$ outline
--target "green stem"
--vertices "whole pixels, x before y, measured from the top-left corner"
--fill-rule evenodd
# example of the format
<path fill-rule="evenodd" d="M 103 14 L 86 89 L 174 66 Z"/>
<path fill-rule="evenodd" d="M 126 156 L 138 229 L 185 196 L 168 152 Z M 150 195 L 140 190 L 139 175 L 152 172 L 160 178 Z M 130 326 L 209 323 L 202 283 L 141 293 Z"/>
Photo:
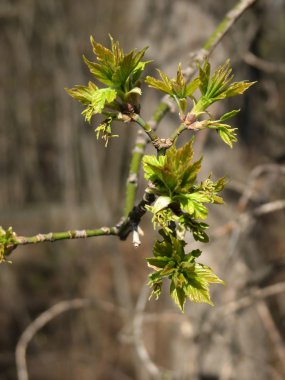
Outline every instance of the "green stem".
<path fill-rule="evenodd" d="M 154 112 L 152 119 L 147 123 L 152 126 L 153 130 L 156 130 L 158 126 L 158 125 L 165 115 L 166 115 L 170 108 L 168 104 L 163 101 L 159 104 Z"/>
<path fill-rule="evenodd" d="M 125 204 L 124 213 L 124 217 L 127 217 L 133 208 L 135 203 L 136 191 L 137 192 L 139 171 L 143 155 L 145 150 L 147 140 L 142 135 L 142 131 L 139 131 L 132 154 L 130 165 L 129 174 L 127 181 L 126 189 Z"/>
<path fill-rule="evenodd" d="M 77 230 L 71 230 L 63 232 L 52 232 L 44 234 L 36 234 L 38 235 L 28 237 L 24 236 L 16 236 L 15 241 L 15 246 L 21 245 L 41 243 L 42 242 L 53 242 L 61 240 L 72 239 L 86 238 L 98 236 L 111 235 L 118 235 L 118 231 L 117 227 L 102 227 L 99 229 Z"/>
<path fill-rule="evenodd" d="M 124 216 L 126 219 L 133 208 L 135 204 L 136 195 L 138 184 L 139 171 L 146 146 L 148 141 L 148 137 L 139 129 L 132 154 L 130 165 L 129 173 L 126 186 L 126 190 L 124 212 Z M 155 110 L 151 120 L 147 124 L 152 127 L 153 130 L 157 129 L 159 123 L 165 115 L 169 110 L 169 105 L 162 101 Z"/>
<path fill-rule="evenodd" d="M 181 124 L 174 132 L 170 137 L 170 140 L 173 142 L 175 142 L 178 137 L 183 131 L 187 129 L 188 128 L 184 125 L 186 124 Z"/>
<path fill-rule="evenodd" d="M 136 113 L 132 114 L 131 115 L 132 120 L 133 120 L 142 127 L 145 132 L 152 142 L 153 142 L 158 139 L 158 137 L 153 130 L 149 124 L 138 114 L 134 114 Z"/>
<path fill-rule="evenodd" d="M 191 55 L 191 61 L 188 66 L 188 68 L 184 71 L 185 79 L 189 80 L 195 73 L 197 69 L 197 63 L 200 64 L 204 62 L 205 60 L 212 52 L 226 34 L 233 26 L 235 23 L 242 15 L 245 11 L 257 2 L 257 0 L 240 0 L 233 8 L 229 10 L 223 19 L 203 45 L 202 49 L 200 49 Z"/>
<path fill-rule="evenodd" d="M 233 25 L 247 9 L 253 5 L 257 0 L 240 0 L 225 16 L 221 23 L 218 26 L 209 38 L 203 45 L 203 49 L 210 53 L 217 45 L 228 31 Z"/>

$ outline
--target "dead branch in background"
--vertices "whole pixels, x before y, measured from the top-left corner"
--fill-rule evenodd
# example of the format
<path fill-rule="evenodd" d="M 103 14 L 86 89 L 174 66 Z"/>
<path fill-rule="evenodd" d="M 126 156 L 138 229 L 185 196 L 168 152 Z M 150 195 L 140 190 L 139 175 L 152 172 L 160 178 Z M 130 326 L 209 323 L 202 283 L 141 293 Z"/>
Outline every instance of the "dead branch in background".
<path fill-rule="evenodd" d="M 256 56 L 256 55 L 249 51 L 243 56 L 243 60 L 248 64 L 258 69 L 259 70 L 263 71 L 268 74 L 280 74 L 284 75 L 285 73 L 285 64 L 283 63 L 273 63 Z"/>
<path fill-rule="evenodd" d="M 50 308 L 45 311 L 41 314 L 33 321 L 28 325 L 22 334 L 17 344 L 15 354 L 16 352 L 16 363 L 18 380 L 29 380 L 28 371 L 26 358 L 26 354 L 27 348 L 29 344 L 34 337 L 41 329 L 55 318 L 64 313 L 68 311 L 81 309 L 86 308 L 95 307 L 100 309 L 106 312 L 126 312 L 126 310 L 122 308 L 114 306 L 112 303 L 105 301 L 101 301 L 89 299 L 80 298 L 66 301 L 62 301 L 54 305 Z"/>

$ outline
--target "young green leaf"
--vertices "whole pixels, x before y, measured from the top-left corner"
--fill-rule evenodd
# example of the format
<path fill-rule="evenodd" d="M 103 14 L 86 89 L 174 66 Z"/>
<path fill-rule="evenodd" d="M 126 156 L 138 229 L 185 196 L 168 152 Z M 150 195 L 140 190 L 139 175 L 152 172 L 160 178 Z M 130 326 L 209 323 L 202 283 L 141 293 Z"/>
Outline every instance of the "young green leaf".
<path fill-rule="evenodd" d="M 143 160 L 145 176 L 146 179 L 152 182 L 155 188 L 160 195 L 166 195 L 171 196 L 175 193 L 187 193 L 195 181 L 201 166 L 201 159 L 193 163 L 191 161 L 193 154 L 193 150 L 192 148 L 193 140 L 191 140 L 181 148 L 177 150 L 174 145 L 169 149 L 167 151 L 165 156 L 161 156 L 157 158 L 154 156 L 145 156 Z"/>
<path fill-rule="evenodd" d="M 91 103 L 92 101 L 93 95 L 98 89 L 98 87 L 93 83 L 89 81 L 87 88 L 86 86 L 78 85 L 71 89 L 65 88 L 66 92 L 75 99 L 82 103 L 82 104 L 87 105 Z"/>
<path fill-rule="evenodd" d="M 212 283 L 222 284 L 223 282 L 210 268 L 201 264 L 195 262 L 196 258 L 200 256 L 201 250 L 192 250 L 187 256 L 184 250 L 185 242 L 178 239 L 171 235 L 168 236 L 163 233 L 165 240 L 156 242 L 154 251 L 155 257 L 147 259 L 149 265 L 156 271 L 149 276 L 149 284 L 155 289 L 156 285 L 159 284 L 159 290 L 153 293 L 158 297 L 160 293 L 163 280 L 166 277 L 170 279 L 170 295 L 183 313 L 185 304 L 187 298 L 194 302 L 203 302 L 212 305 L 210 297 L 209 286 Z"/>
<path fill-rule="evenodd" d="M 232 148 L 233 144 L 233 142 L 236 142 L 237 140 L 236 136 L 235 129 L 227 128 L 223 128 L 219 127 L 218 130 L 220 136 L 223 141 Z"/>
<path fill-rule="evenodd" d="M 205 231 L 209 227 L 206 223 L 200 222 L 194 219 L 194 217 L 189 215 L 190 214 L 183 214 L 178 218 L 178 222 L 180 226 L 186 230 L 192 231 L 191 232 L 195 240 L 200 242 L 207 243 L 209 242 L 209 238 Z"/>
<path fill-rule="evenodd" d="M 148 86 L 159 90 L 167 94 L 172 94 L 172 88 L 171 81 L 166 74 L 161 71 L 162 70 L 157 69 L 158 72 L 162 80 L 156 79 L 152 77 L 148 76 L 146 77 L 145 81 L 148 85 Z"/>
<path fill-rule="evenodd" d="M 199 263 L 195 263 L 195 272 L 196 276 L 203 280 L 209 282 L 207 283 L 211 283 L 224 284 L 224 281 L 219 278 L 216 274 L 214 274 L 211 268 L 205 265 Z"/>
<path fill-rule="evenodd" d="M 145 67 L 150 61 L 141 62 L 148 47 L 146 47 L 139 51 L 133 50 L 125 54 L 123 50 L 119 47 L 119 41 L 115 41 L 110 35 L 111 45 L 111 50 L 110 50 L 99 43 L 95 41 L 93 37 L 91 37 L 91 42 L 95 56 L 96 56 L 97 62 L 92 62 L 84 57 L 84 60 L 93 75 L 102 83 L 113 88 L 123 90 L 124 92 L 128 92 L 133 88 L 137 86 L 137 83 Z"/>
<path fill-rule="evenodd" d="M 200 84 L 200 78 L 198 77 L 196 78 L 186 85 L 186 89 L 185 94 L 186 97 L 191 97 L 195 91 L 196 91 Z"/>
<path fill-rule="evenodd" d="M 0 225 L 0 263 L 12 263 L 5 258 L 10 254 L 12 250 L 16 249 L 17 243 L 16 236 L 12 229 L 12 227 L 10 227 L 6 230 L 4 230 Z"/>
<path fill-rule="evenodd" d="M 200 90 L 202 95 L 196 104 L 191 112 L 197 115 L 204 112 L 211 104 L 219 100 L 242 94 L 250 87 L 256 82 L 240 81 L 242 82 L 232 82 L 233 77 L 232 73 L 232 69 L 230 66 L 230 62 L 228 59 L 223 65 L 219 66 L 212 76 L 210 74 L 211 67 L 208 61 L 204 63 L 203 67 L 199 66 Z"/>
<path fill-rule="evenodd" d="M 186 98 L 191 97 L 195 90 L 199 87 L 200 83 L 200 79 L 196 78 L 192 81 L 190 83 L 186 84 L 182 71 L 181 64 L 179 64 L 178 67 L 176 77 L 175 79 L 171 79 L 162 71 L 157 69 L 160 76 L 161 80 L 155 78 L 148 75 L 145 80 L 149 87 L 151 87 L 161 91 L 173 97 L 181 108 L 185 108 L 182 110 L 185 111 L 186 105 Z"/>
<path fill-rule="evenodd" d="M 186 300 L 186 296 L 184 290 L 184 288 L 176 287 L 173 280 L 172 282 L 171 280 L 170 289 L 170 294 L 172 298 L 178 307 L 180 308 L 181 312 L 184 312 L 184 308 Z"/>
<path fill-rule="evenodd" d="M 167 196 L 159 196 L 156 200 L 153 206 L 152 211 L 154 213 L 156 213 L 167 207 L 168 207 L 171 202 L 171 198 Z"/>
<path fill-rule="evenodd" d="M 198 66 L 199 70 L 199 75 L 200 83 L 199 87 L 202 94 L 202 95 L 206 94 L 208 88 L 210 77 L 210 72 L 211 68 L 209 62 L 206 60 L 204 63 L 203 67 L 202 68 L 199 64 Z"/>
<path fill-rule="evenodd" d="M 220 117 L 219 121 L 222 122 L 234 117 L 240 112 L 240 109 L 236 110 L 233 110 L 229 112 L 226 113 Z"/>
<path fill-rule="evenodd" d="M 83 59 L 90 71 L 98 81 L 108 86 L 113 87 L 113 82 L 112 78 L 114 71 L 109 65 L 103 64 L 98 63 L 89 61 L 84 55 Z"/>
<path fill-rule="evenodd" d="M 91 119 L 94 114 L 98 114 L 102 112 L 106 105 L 110 104 L 116 99 L 117 93 L 114 89 L 109 88 L 105 88 L 99 89 L 93 82 L 89 82 L 87 87 L 85 86 L 76 86 L 71 89 L 66 89 L 67 93 L 87 107 L 85 109 L 82 113 L 86 121 L 91 122 Z"/>
<path fill-rule="evenodd" d="M 169 263 L 170 259 L 169 257 L 165 256 L 155 256 L 157 257 L 150 258 L 146 258 L 147 263 L 148 261 L 148 266 L 152 268 L 157 270 L 158 269 L 165 268 L 165 266 Z"/>

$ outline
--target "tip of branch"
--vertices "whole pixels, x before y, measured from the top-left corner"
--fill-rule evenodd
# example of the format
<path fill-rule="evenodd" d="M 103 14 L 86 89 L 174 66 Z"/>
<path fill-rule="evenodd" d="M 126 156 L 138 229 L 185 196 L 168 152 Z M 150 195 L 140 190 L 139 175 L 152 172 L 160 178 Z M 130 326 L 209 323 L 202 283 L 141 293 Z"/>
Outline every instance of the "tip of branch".
<path fill-rule="evenodd" d="M 133 231 L 133 239 L 132 241 L 135 248 L 138 248 L 141 244 L 140 235 L 137 229 L 136 229 L 134 230 Z"/>

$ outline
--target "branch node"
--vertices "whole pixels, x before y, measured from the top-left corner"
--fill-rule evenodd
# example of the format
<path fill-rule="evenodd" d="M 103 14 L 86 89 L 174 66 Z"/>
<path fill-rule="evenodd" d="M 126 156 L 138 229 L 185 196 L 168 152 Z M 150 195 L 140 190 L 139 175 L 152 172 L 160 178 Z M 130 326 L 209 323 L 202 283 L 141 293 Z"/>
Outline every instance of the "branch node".
<path fill-rule="evenodd" d="M 138 182 L 138 177 L 136 173 L 131 173 L 128 178 L 127 181 L 128 183 L 137 184 Z"/>
<path fill-rule="evenodd" d="M 166 139 L 162 138 L 158 138 L 153 141 L 153 143 L 154 147 L 158 150 L 165 149 L 167 149 L 171 147 L 173 143 L 171 139 L 169 138 Z"/>

